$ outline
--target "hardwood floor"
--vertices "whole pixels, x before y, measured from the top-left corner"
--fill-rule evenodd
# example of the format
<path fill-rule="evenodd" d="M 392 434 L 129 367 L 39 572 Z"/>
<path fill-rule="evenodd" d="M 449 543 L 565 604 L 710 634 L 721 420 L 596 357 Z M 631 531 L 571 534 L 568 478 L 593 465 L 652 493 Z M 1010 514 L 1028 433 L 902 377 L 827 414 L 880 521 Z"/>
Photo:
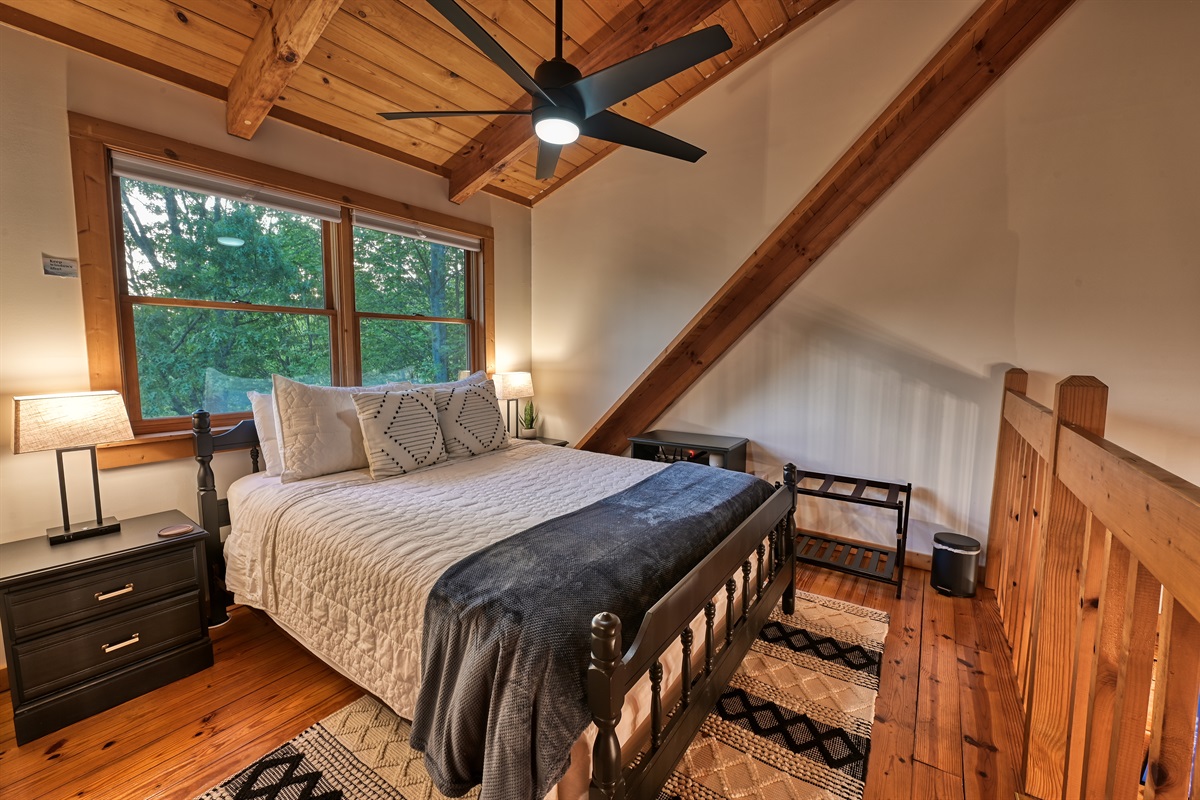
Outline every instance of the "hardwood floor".
<path fill-rule="evenodd" d="M 212 631 L 216 653 L 216 666 L 18 748 L 15 743 L 9 697 L 0 692 L 0 797 L 24 800 L 47 798 L 192 798 L 360 695 L 362 691 L 294 643 L 260 613 L 238 607 L 228 625 Z M 866 793 L 867 800 L 970 800 L 1014 797 L 1021 744 L 1020 712 L 1015 683 L 1004 671 L 1007 656 L 994 601 L 986 592 L 972 600 L 944 598 L 928 588 L 928 573 L 910 570 L 902 599 L 896 600 L 893 587 L 822 570 L 803 570 L 800 589 L 888 611 L 892 617 L 885 649 Z"/>

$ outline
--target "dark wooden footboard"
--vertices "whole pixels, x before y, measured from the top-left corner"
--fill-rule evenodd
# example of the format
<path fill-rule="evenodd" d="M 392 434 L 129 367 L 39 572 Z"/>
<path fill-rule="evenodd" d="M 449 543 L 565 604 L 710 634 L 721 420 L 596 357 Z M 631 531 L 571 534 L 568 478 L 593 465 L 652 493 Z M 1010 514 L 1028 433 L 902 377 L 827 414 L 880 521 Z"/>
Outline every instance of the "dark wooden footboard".
<path fill-rule="evenodd" d="M 199 465 L 197 480 L 197 493 L 199 522 L 207 533 L 206 552 L 209 574 L 209 627 L 222 624 L 228 620 L 227 608 L 233 598 L 225 588 L 225 565 L 220 532 L 222 527 L 229 524 L 228 501 L 218 497 L 211 463 L 214 453 L 249 448 L 253 472 L 259 471 L 258 433 L 252 420 L 244 420 L 232 429 L 219 434 L 212 433 L 209 413 L 199 409 L 192 416 L 196 459 Z"/>
<path fill-rule="evenodd" d="M 608 611 L 595 616 L 592 626 L 592 656 L 588 674 L 588 700 L 598 732 L 594 746 L 590 800 L 639 800 L 655 798 L 781 598 L 785 614 L 795 611 L 795 540 L 793 514 L 796 503 L 796 469 L 789 463 L 785 468 L 785 485 L 777 485 L 776 492 L 648 612 L 628 653 L 620 654 L 621 621 Z M 652 686 L 651 741 L 641 753 L 624 754 L 616 732 L 626 696 L 647 673 Z M 678 642 L 682 655 L 680 698 L 668 714 L 663 712 L 662 657 Z M 691 625 L 704 615 L 704 664 L 697 675 L 692 675 L 694 636 Z M 720 637 L 715 623 L 718 595 L 725 604 L 725 620 Z"/>

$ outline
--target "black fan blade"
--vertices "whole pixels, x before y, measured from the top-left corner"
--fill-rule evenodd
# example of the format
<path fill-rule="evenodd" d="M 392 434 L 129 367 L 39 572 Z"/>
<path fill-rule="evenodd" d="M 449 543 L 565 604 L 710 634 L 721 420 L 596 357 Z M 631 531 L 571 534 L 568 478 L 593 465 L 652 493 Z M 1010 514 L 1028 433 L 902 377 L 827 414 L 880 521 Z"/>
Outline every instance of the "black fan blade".
<path fill-rule="evenodd" d="M 509 53 L 502 48 L 471 16 L 452 0 L 429 0 L 430 4 L 516 82 L 530 94 L 551 102 L 543 90 Z"/>
<path fill-rule="evenodd" d="M 539 141 L 538 146 L 536 178 L 540 180 L 545 180 L 553 177 L 563 146 Z"/>
<path fill-rule="evenodd" d="M 584 117 L 589 117 L 664 80 L 723 52 L 732 46 L 732 41 L 720 25 L 714 25 L 659 46 L 575 81 L 566 87 L 578 97 Z"/>
<path fill-rule="evenodd" d="M 580 131 L 583 135 L 692 162 L 695 162 L 707 152 L 688 143 L 644 125 L 628 119 L 610 111 L 603 111 L 585 120 Z"/>
<path fill-rule="evenodd" d="M 447 111 L 394 112 L 379 112 L 378 115 L 389 120 L 395 120 L 418 119 L 440 117 L 486 116 L 495 115 L 530 115 L 532 111 L 507 110 L 461 111 Z"/>

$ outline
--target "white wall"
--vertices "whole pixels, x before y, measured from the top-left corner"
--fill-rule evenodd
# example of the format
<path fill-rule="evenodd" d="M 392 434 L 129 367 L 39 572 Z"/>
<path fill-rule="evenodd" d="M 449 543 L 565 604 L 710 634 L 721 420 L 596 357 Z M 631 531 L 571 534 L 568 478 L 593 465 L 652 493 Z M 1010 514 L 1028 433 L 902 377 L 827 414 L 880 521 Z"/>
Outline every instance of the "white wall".
<path fill-rule="evenodd" d="M 1193 482 L 1200 483 L 1200 166 L 1191 143 L 1200 124 L 1200 59 L 1190 37 L 1200 26 L 1200 3 L 1079 0 L 1021 60 L 655 427 L 745 435 L 752 440 L 753 471 L 776 479 L 785 460 L 810 468 L 913 481 L 913 546 L 924 553 L 936 528 L 986 538 L 1002 373 L 1011 364 L 1031 371 L 1031 395 L 1049 406 L 1055 382 L 1068 374 L 1093 374 L 1110 385 L 1109 438 Z M 535 208 L 533 218 L 533 372 L 549 435 L 577 439 L 598 419 L 976 6 L 971 0 L 847 1 L 726 79 L 665 121 L 661 128 L 710 150 L 695 166 L 623 149 Z M 846 531 L 840 508 L 806 509 L 805 523 Z M 888 527 L 881 523 L 869 535 L 883 540 Z"/>
<path fill-rule="evenodd" d="M 53 453 L 11 454 L 12 395 L 89 389 L 79 281 L 42 275 L 41 254 L 77 257 L 66 113 L 70 110 L 198 144 L 493 226 L 496 233 L 497 369 L 528 369 L 530 362 L 530 210 L 481 194 L 460 207 L 448 203 L 445 180 L 268 118 L 251 143 L 224 134 L 224 104 L 11 29 L 0 27 L 0 194 L 0 429 L 0 541 L 38 535 L 61 521 Z M 123 518 L 174 507 L 195 515 L 195 462 L 185 461 L 108 470 L 99 475 L 105 512 Z M 67 460 L 72 509 L 81 513 L 90 506 L 86 456 Z M 245 456 L 218 456 L 219 489 L 248 469 Z"/>

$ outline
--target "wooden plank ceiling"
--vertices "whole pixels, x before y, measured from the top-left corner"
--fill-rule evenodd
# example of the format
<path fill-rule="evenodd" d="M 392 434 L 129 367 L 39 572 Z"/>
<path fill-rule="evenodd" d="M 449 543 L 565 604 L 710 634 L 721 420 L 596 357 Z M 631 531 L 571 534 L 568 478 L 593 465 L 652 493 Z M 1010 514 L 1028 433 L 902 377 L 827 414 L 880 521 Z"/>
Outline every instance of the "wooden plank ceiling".
<path fill-rule="evenodd" d="M 528 96 L 424 0 L 10 0 L 0 3 L 1 22 L 227 101 L 229 133 L 250 139 L 267 114 L 388 156 L 449 179 L 451 198 L 460 203 L 479 190 L 530 206 L 605 157 L 615 146 L 585 137 L 564 149 L 554 178 L 537 181 L 531 123 L 524 117 L 455 117 L 387 122 L 376 115 L 380 111 L 528 108 Z M 631 97 L 612 110 L 651 126 L 715 81 L 834 4 L 837 0 L 565 0 L 563 55 L 586 74 L 692 30 L 720 23 L 734 42 L 729 51 Z M 529 73 L 554 53 L 554 0 L 458 0 Z"/>

